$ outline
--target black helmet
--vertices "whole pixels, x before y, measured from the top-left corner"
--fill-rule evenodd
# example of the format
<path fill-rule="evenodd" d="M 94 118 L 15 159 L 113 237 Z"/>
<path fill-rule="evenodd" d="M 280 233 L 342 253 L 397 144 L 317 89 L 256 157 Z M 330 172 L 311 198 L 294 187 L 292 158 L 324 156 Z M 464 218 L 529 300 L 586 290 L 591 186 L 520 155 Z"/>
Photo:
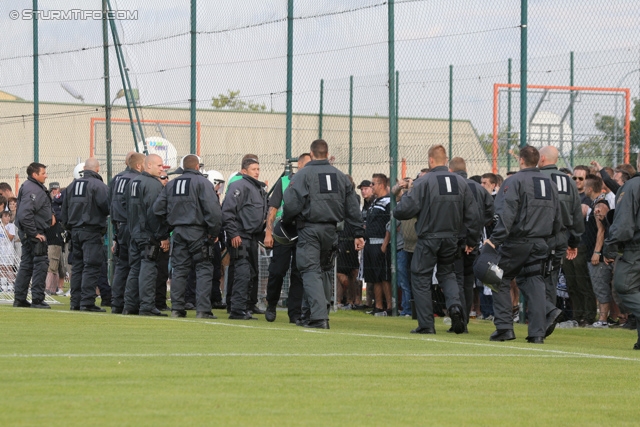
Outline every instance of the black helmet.
<path fill-rule="evenodd" d="M 295 223 L 289 224 L 286 225 L 282 223 L 281 219 L 277 219 L 274 224 L 272 236 L 279 243 L 283 245 L 291 245 L 296 243 L 298 236 L 297 229 Z"/>
<path fill-rule="evenodd" d="M 496 250 L 490 244 L 485 244 L 482 248 L 479 255 L 476 259 L 473 265 L 474 276 L 493 291 L 498 291 L 498 286 L 503 278 L 503 270 L 498 265 L 500 260 L 500 256 Z"/>

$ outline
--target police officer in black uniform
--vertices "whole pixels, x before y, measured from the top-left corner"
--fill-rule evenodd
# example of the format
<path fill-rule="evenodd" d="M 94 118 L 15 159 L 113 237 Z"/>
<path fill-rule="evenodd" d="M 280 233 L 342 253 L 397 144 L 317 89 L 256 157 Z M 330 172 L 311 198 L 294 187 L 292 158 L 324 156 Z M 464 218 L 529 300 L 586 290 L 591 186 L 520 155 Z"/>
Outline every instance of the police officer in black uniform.
<path fill-rule="evenodd" d="M 556 165 L 559 154 L 557 148 L 552 146 L 546 146 L 539 149 L 540 157 L 538 164 L 540 172 L 548 176 L 557 187 L 562 223 L 560 232 L 551 236 L 548 240 L 550 265 L 552 269 L 548 275 L 544 277 L 547 303 L 546 312 L 550 322 L 545 335 L 550 335 L 555 327 L 556 321 L 562 313 L 561 309 L 556 308 L 559 273 L 565 254 L 568 260 L 576 258 L 581 237 L 585 230 L 585 223 L 582 213 L 581 202 L 576 184 L 567 174 L 559 171 Z"/>
<path fill-rule="evenodd" d="M 27 167 L 28 178 L 19 190 L 17 200 L 16 225 L 22 245 L 22 250 L 20 266 L 17 275 L 14 289 L 15 295 L 13 307 L 26 307 L 50 309 L 49 305 L 45 302 L 45 285 L 48 268 L 48 249 L 44 232 L 52 225 L 52 213 L 51 200 L 48 191 L 44 185 L 47 177 L 46 165 L 34 162 Z M 30 281 L 31 283 L 32 303 L 27 302 L 27 297 Z"/>
<path fill-rule="evenodd" d="M 623 253 L 616 263 L 613 280 L 614 288 L 625 306 L 636 318 L 640 319 L 640 173 L 637 173 L 625 183 L 616 194 L 615 210 L 612 224 L 609 230 L 609 234 L 605 241 L 605 261 L 609 263 L 613 262 L 613 258 L 610 254 L 618 251 Z M 640 322 L 638 322 L 638 340 L 632 349 L 640 351 Z"/>
<path fill-rule="evenodd" d="M 458 255 L 455 264 L 456 276 L 460 292 L 460 298 L 461 304 L 464 309 L 464 314 L 467 325 L 469 321 L 469 315 L 473 301 L 473 293 L 475 278 L 473 271 L 473 264 L 477 256 L 478 252 L 477 248 L 470 253 L 466 253 L 465 249 L 466 243 L 466 229 L 461 231 L 459 243 L 460 247 Z M 468 178 L 465 160 L 461 157 L 453 157 L 449 163 L 449 168 L 450 172 L 457 174 L 463 178 L 469 187 L 475 199 L 478 210 L 478 220 L 481 225 L 481 229 L 492 224 L 494 215 L 494 201 L 492 196 L 482 185 Z"/>
<path fill-rule="evenodd" d="M 173 231 L 173 242 L 171 254 L 172 276 L 171 291 L 172 317 L 186 317 L 185 302 L 184 296 L 187 278 L 194 262 L 196 266 L 196 318 L 215 319 L 211 311 L 211 288 L 213 272 L 212 255 L 212 246 L 218 235 L 221 223 L 220 205 L 212 183 L 199 172 L 199 158 L 195 155 L 187 155 L 183 160 L 184 171 L 182 175 L 170 181 L 163 189 L 152 208 L 154 213 L 161 222 L 157 226 L 164 227 L 164 221 Z"/>
<path fill-rule="evenodd" d="M 510 280 L 521 274 L 527 279 L 518 285 L 526 297 L 528 305 L 529 333 L 526 341 L 531 343 L 542 344 L 546 335 L 547 326 L 545 288 L 543 273 L 548 255 L 547 239 L 560 231 L 562 224 L 557 190 L 551 179 L 537 168 L 539 157 L 538 150 L 530 146 L 521 148 L 519 155 L 520 171 L 508 177 L 500 188 L 495 201 L 496 224 L 489 238 L 484 243 L 497 249 L 501 257 L 499 266 L 504 272 L 498 291 L 493 294 L 496 331 L 490 337 L 490 341 L 503 341 L 515 339 L 510 292 Z"/>
<path fill-rule="evenodd" d="M 269 276 L 267 284 L 267 300 L 268 306 L 264 316 L 266 320 L 272 322 L 276 320 L 276 307 L 280 297 L 285 274 L 290 268 L 290 281 L 287 299 L 287 306 L 290 323 L 295 323 L 301 316 L 303 288 L 302 277 L 297 267 L 296 258 L 296 244 L 283 245 L 273 240 L 272 234 L 274 221 L 282 217 L 282 208 L 284 204 L 283 195 L 289 185 L 293 174 L 280 178 L 276 183 L 268 203 L 269 209 L 266 226 L 265 241 L 265 248 L 273 247 L 273 253 L 269 267 Z M 311 159 L 309 153 L 303 153 L 298 158 L 297 166 L 300 171 Z"/>
<path fill-rule="evenodd" d="M 94 158 L 90 158 L 85 161 L 84 172 L 81 178 L 75 180 L 66 188 L 63 203 L 61 216 L 66 228 L 71 230 L 73 253 L 73 260 L 71 276 L 70 296 L 70 309 L 75 310 L 101 312 L 106 311 L 95 305 L 96 293 L 95 289 L 99 278 L 102 265 L 105 261 L 104 239 L 109 211 L 109 190 L 99 173 L 99 162 Z"/>
<path fill-rule="evenodd" d="M 258 180 L 260 170 L 258 160 L 253 158 L 246 158 L 242 161 L 241 170 L 242 178 L 230 183 L 222 208 L 222 220 L 229 244 L 227 245 L 234 271 L 232 293 L 229 319 L 248 320 L 254 319 L 251 314 L 250 310 L 254 305 L 248 299 L 258 281 L 258 241 L 265 229 L 265 223 L 267 207 L 267 196 L 264 183 Z"/>
<path fill-rule="evenodd" d="M 138 153 L 132 152 L 127 154 L 127 166 L 125 170 L 114 177 L 111 182 L 109 187 L 110 197 L 110 215 L 115 231 L 115 269 L 112 281 L 112 291 L 111 312 L 115 314 L 121 314 L 124 308 L 124 298 L 125 288 L 130 269 L 129 260 L 129 254 L 130 234 L 127 222 L 127 200 L 125 196 L 126 192 L 131 181 L 137 177 L 144 168 L 145 155 Z"/>
<path fill-rule="evenodd" d="M 329 310 L 332 293 L 332 287 L 330 283 L 330 274 L 338 247 L 337 224 L 343 220 L 349 222 L 354 228 L 356 250 L 361 250 L 364 245 L 364 229 L 358 201 L 353 187 L 348 177 L 328 162 L 328 144 L 320 139 L 311 143 L 311 161 L 293 177 L 291 184 L 284 194 L 284 203 L 282 220 L 284 224 L 290 224 L 295 220 L 298 231 L 297 265 L 302 275 L 305 295 L 310 307 L 310 320 L 304 327 L 329 329 Z"/>
<path fill-rule="evenodd" d="M 428 157 L 430 172 L 415 180 L 412 189 L 403 196 L 393 213 L 396 219 L 407 220 L 417 216 L 416 229 L 418 239 L 411 265 L 411 280 L 419 326 L 410 333 L 435 334 L 431 288 L 433 272 L 436 265 L 438 282 L 443 291 L 448 312 L 452 322 L 452 330 L 457 334 L 464 333 L 466 325 L 454 268 L 454 264 L 458 251 L 458 242 L 460 230 L 466 229 L 465 252 L 470 254 L 480 240 L 481 225 L 478 216 L 478 208 L 472 192 L 462 176 L 448 172 L 446 151 L 442 145 L 434 145 L 428 151 Z"/>
<path fill-rule="evenodd" d="M 125 306 L 123 314 L 133 314 L 163 316 L 167 316 L 155 307 L 155 297 L 157 270 L 157 261 L 160 251 L 168 251 L 169 244 L 167 227 L 160 227 L 154 213 L 150 209 L 164 188 L 159 178 L 163 173 L 163 162 L 160 156 L 153 154 L 147 156 L 144 163 L 145 169 L 142 173 L 132 180 L 126 192 L 128 225 L 130 233 L 130 270 L 125 289 Z"/>

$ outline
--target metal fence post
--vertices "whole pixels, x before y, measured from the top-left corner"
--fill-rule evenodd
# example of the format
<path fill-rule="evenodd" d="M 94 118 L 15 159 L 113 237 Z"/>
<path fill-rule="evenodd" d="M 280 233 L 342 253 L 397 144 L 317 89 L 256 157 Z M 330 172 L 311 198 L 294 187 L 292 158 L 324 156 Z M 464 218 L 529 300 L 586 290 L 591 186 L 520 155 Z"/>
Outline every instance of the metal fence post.
<path fill-rule="evenodd" d="M 507 160 L 507 172 L 509 172 L 511 168 L 511 156 L 509 152 L 511 145 L 511 140 L 512 118 L 512 91 L 510 86 L 508 89 L 508 103 L 507 107 L 508 111 L 507 134 L 507 154 L 506 152 Z M 508 60 L 508 83 L 511 84 L 512 82 L 512 60 L 510 57 Z"/>
<path fill-rule="evenodd" d="M 322 140 L 323 126 L 323 105 L 324 83 L 324 79 L 321 79 L 320 90 L 320 99 L 319 112 L 318 133 L 318 138 Z"/>
<path fill-rule="evenodd" d="M 33 87 L 34 101 L 33 105 L 34 123 L 34 144 L 33 148 L 34 150 L 34 161 L 39 163 L 39 81 L 38 46 L 38 20 L 37 15 L 35 12 L 32 17 L 33 39 Z M 33 0 L 32 8 L 34 12 L 38 10 L 38 0 Z"/>
<path fill-rule="evenodd" d="M 528 120 L 527 111 L 527 45 L 528 47 L 527 34 L 528 4 L 526 0 L 521 0 L 521 34 L 520 79 L 520 147 L 523 147 L 527 145 L 527 124 Z"/>
<path fill-rule="evenodd" d="M 293 59 L 293 22 L 294 0 L 288 0 L 287 34 L 287 84 L 286 107 L 286 159 L 291 158 L 292 148 L 292 79 L 293 67 L 292 63 Z"/>
<path fill-rule="evenodd" d="M 574 91 L 570 91 L 570 127 L 572 135 L 571 138 L 571 142 L 570 165 L 572 169 L 574 165 L 574 143 L 575 139 L 574 132 L 574 120 L 573 95 Z M 574 53 L 572 50 L 570 53 L 570 86 L 573 87 L 574 85 Z M 614 129 L 615 127 L 615 118 L 614 120 Z"/>
<path fill-rule="evenodd" d="M 388 67 L 389 89 L 389 136 L 390 142 L 389 146 L 390 154 L 390 184 L 395 184 L 397 177 L 397 160 L 398 156 L 397 137 L 396 96 L 395 73 L 395 55 L 394 0 L 389 0 L 388 5 Z M 397 303 L 397 252 L 396 229 L 396 221 L 392 214 L 390 228 L 391 272 L 392 295 L 393 305 L 393 315 L 398 316 Z M 391 196 L 391 213 L 395 208 L 396 204 L 395 197 Z"/>
<path fill-rule="evenodd" d="M 197 24 L 196 20 L 197 14 L 197 0 L 191 0 L 191 29 L 190 33 L 191 51 L 190 77 L 191 81 L 190 90 L 190 154 L 197 154 L 196 139 L 196 61 L 197 39 Z"/>
<path fill-rule="evenodd" d="M 348 167 L 349 175 L 353 176 L 352 175 L 353 155 L 353 74 L 350 77 L 350 87 L 349 110 L 349 163 Z"/>
<path fill-rule="evenodd" d="M 452 151 L 453 147 L 452 143 L 453 141 L 452 117 L 453 111 L 453 65 L 450 65 L 449 70 L 449 124 L 448 122 L 449 128 L 449 136 L 448 134 L 449 142 L 449 148 L 448 152 L 449 156 L 449 159 L 451 159 L 453 155 Z"/>

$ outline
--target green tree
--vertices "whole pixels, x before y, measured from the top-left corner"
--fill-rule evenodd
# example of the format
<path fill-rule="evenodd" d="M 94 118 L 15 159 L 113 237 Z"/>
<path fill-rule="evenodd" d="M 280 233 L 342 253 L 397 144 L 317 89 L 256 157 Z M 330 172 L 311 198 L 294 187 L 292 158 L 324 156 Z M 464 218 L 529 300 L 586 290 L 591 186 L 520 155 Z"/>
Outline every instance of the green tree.
<path fill-rule="evenodd" d="M 605 115 L 595 114 L 594 119 L 595 128 L 603 134 L 593 137 L 577 146 L 576 149 L 578 156 L 606 158 L 608 163 L 612 162 L 614 150 L 616 146 L 615 141 L 617 141 L 618 148 L 619 162 L 622 163 L 622 150 L 621 145 L 624 141 L 624 118 Z M 633 99 L 633 107 L 630 120 L 630 147 L 631 155 L 630 164 L 636 165 L 637 152 L 640 151 L 640 99 Z"/>
<path fill-rule="evenodd" d="M 510 150 L 517 150 L 519 146 L 519 140 L 520 134 L 517 132 L 511 131 L 510 136 L 505 128 L 498 133 L 498 158 L 501 159 L 506 158 Z M 489 133 L 479 135 L 480 144 L 487 156 L 492 157 L 493 155 L 493 134 Z"/>
<path fill-rule="evenodd" d="M 239 97 L 240 91 L 236 91 L 228 90 L 228 94 L 220 94 L 216 97 L 212 97 L 212 106 L 216 109 L 222 109 L 236 111 L 254 111 L 258 112 L 266 110 L 266 104 L 259 104 L 243 100 Z"/>

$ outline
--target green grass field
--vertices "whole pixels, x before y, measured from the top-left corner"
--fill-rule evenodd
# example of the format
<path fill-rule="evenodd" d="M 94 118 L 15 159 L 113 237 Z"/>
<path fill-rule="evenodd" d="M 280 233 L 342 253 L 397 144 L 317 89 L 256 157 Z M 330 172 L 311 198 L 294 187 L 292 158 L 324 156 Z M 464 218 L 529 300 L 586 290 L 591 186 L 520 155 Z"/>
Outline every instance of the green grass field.
<path fill-rule="evenodd" d="M 542 346 L 525 343 L 526 327 L 516 324 L 517 341 L 492 344 L 487 338 L 494 328 L 490 322 L 472 320 L 468 335 L 445 334 L 447 327 L 437 318 L 437 335 L 419 336 L 408 334 L 417 323 L 407 318 L 373 317 L 360 312 L 341 312 L 332 314 L 330 331 L 311 331 L 288 324 L 286 312 L 278 312 L 277 322 L 228 320 L 222 311 L 215 312 L 221 320 L 197 320 L 191 311 L 187 319 L 155 318 L 72 312 L 63 304 L 50 310 L 18 309 L 0 304 L 0 425 L 77 426 L 117 425 L 122 426 L 196 426 L 381 425 L 566 426 L 637 426 L 640 422 L 638 407 L 640 352 L 631 350 L 637 334 L 628 330 L 558 329 Z"/>

